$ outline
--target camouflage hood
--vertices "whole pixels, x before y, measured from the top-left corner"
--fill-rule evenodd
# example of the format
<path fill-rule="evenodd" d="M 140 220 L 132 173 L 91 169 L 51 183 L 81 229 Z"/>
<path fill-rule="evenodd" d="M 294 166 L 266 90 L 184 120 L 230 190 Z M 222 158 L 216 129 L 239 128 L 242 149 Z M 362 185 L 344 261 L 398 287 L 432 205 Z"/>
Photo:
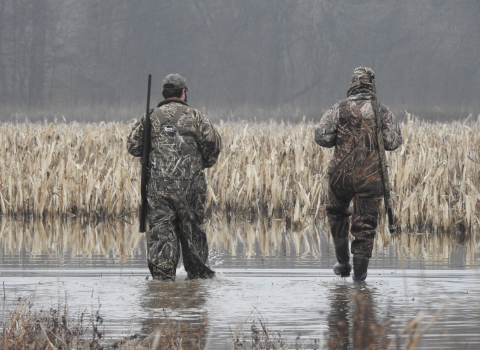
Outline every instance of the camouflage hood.
<path fill-rule="evenodd" d="M 375 75 L 374 71 L 370 68 L 361 66 L 355 69 L 351 80 L 351 84 L 349 89 L 347 93 L 347 97 L 355 95 L 359 95 L 363 99 L 376 99 L 376 92 Z"/>

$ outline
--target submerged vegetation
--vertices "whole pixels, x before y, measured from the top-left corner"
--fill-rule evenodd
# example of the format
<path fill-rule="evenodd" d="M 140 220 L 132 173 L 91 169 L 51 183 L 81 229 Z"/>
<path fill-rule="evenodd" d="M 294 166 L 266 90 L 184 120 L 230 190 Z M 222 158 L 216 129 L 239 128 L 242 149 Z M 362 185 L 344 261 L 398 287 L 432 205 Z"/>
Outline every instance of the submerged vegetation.
<path fill-rule="evenodd" d="M 119 123 L 81 124 L 75 123 L 2 123 L 0 127 L 0 211 L 2 215 L 36 217 L 74 216 L 104 218 L 122 218 L 135 214 L 138 206 L 140 163 L 126 152 L 126 141 L 131 125 Z M 313 124 L 301 123 L 296 125 L 272 123 L 250 124 L 249 123 L 220 124 L 219 129 L 223 139 L 223 149 L 217 165 L 207 171 L 209 182 L 207 203 L 209 210 L 286 219 L 289 223 L 302 225 L 311 216 L 323 218 L 327 192 L 327 166 L 332 150 L 322 148 L 314 143 Z M 480 122 L 437 124 L 421 122 L 408 114 L 402 128 L 405 143 L 395 152 L 388 154 L 399 230 L 406 231 L 436 232 L 469 231 L 480 223 L 478 214 L 480 206 Z"/>

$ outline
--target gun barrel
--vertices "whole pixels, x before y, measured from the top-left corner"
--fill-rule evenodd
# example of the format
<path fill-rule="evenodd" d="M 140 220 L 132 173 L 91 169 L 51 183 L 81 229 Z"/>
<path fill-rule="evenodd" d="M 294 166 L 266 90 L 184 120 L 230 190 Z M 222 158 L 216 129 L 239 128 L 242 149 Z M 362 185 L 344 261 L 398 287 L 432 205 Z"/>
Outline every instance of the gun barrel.
<path fill-rule="evenodd" d="M 139 231 L 142 233 L 146 231 L 147 209 L 148 205 L 147 198 L 147 184 L 148 168 L 150 148 L 150 142 L 151 122 L 149 117 L 150 105 L 151 77 L 149 74 L 148 79 L 147 99 L 146 106 L 145 121 L 143 133 L 143 149 L 141 161 L 142 165 L 141 184 L 141 201 L 139 223 L 140 221 L 140 227 Z"/>

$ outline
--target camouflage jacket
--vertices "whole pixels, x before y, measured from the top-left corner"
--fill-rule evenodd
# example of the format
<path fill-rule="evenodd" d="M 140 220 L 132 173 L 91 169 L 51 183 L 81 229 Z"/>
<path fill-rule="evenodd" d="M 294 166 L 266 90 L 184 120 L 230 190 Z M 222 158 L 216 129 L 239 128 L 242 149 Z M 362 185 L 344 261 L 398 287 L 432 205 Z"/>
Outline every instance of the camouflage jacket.
<path fill-rule="evenodd" d="M 335 146 L 334 155 L 329 165 L 329 171 L 363 169 L 372 174 L 379 171 L 379 159 L 377 143 L 375 116 L 373 112 L 372 103 L 372 95 L 364 93 L 357 94 L 347 97 L 347 106 L 348 116 L 341 115 L 339 103 L 337 103 L 323 115 L 319 124 L 315 131 L 315 141 L 321 146 L 329 148 Z M 392 112 L 389 110 L 383 116 L 382 124 L 383 136 L 385 150 L 392 151 L 398 148 L 403 142 L 399 125 Z"/>
<path fill-rule="evenodd" d="M 160 136 L 161 126 L 167 123 L 161 123 L 159 116 L 163 113 L 167 119 L 171 120 L 178 108 L 182 108 L 184 104 L 174 101 L 170 102 L 164 101 L 151 113 L 151 143 L 149 163 L 150 167 L 150 176 L 159 179 L 192 180 L 205 168 L 211 167 L 216 163 L 221 147 L 221 137 L 211 121 L 199 111 L 187 106 L 176 124 L 179 136 L 176 145 L 165 143 Z M 129 153 L 138 158 L 142 155 L 143 147 L 143 135 L 145 114 L 134 125 L 132 131 L 128 137 L 127 145 Z"/>

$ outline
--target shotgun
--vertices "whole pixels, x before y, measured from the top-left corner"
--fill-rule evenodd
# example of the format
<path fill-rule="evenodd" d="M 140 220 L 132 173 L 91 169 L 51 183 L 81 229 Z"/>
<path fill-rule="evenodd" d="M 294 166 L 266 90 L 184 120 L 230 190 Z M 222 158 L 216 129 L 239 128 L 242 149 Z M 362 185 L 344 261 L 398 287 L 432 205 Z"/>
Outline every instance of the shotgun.
<path fill-rule="evenodd" d="M 386 212 L 388 219 L 388 228 L 390 233 L 395 233 L 395 223 L 393 211 L 393 204 L 391 196 L 391 188 L 388 171 L 388 167 L 384 145 L 382 125 L 382 115 L 381 111 L 383 110 L 381 104 L 377 104 L 377 100 L 372 100 L 372 105 L 376 121 L 376 131 L 379 154 L 381 166 L 381 171 L 384 188 L 384 200 Z"/>
<path fill-rule="evenodd" d="M 151 75 L 148 75 L 148 83 L 147 98 L 145 118 L 145 122 L 143 132 L 143 147 L 141 161 L 142 166 L 141 179 L 141 195 L 140 218 L 139 217 L 140 225 L 140 232 L 142 233 L 146 231 L 147 209 L 148 205 L 147 198 L 147 192 L 148 172 L 149 164 L 150 142 L 151 127 L 150 112 L 150 102 L 151 80 Z"/>

